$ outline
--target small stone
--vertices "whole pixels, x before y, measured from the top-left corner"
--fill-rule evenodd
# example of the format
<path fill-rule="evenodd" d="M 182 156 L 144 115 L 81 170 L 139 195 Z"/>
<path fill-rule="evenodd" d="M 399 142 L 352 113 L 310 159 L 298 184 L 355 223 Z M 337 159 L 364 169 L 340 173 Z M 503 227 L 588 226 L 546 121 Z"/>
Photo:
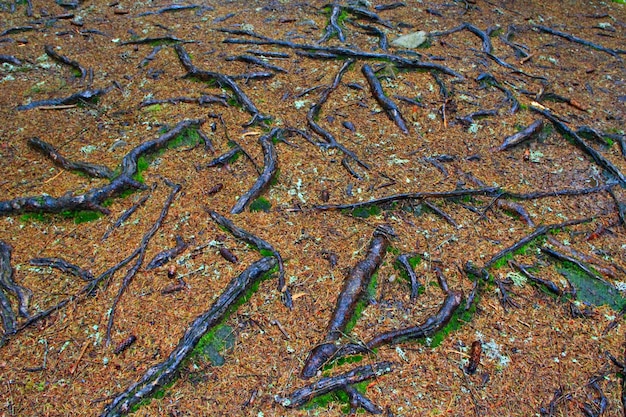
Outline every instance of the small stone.
<path fill-rule="evenodd" d="M 392 41 L 391 44 L 392 46 L 410 49 L 413 49 L 418 47 L 427 41 L 428 37 L 427 32 L 423 31 L 420 31 L 402 36 Z"/>

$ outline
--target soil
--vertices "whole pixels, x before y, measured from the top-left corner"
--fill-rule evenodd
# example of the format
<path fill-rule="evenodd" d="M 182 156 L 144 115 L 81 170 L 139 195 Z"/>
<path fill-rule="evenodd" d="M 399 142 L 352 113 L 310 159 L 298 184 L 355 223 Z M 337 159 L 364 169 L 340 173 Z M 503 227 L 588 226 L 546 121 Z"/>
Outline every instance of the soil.
<path fill-rule="evenodd" d="M 406 1 L 406 6 L 377 12 L 389 27 L 346 12 L 339 17 L 347 40 L 340 42 L 336 36 L 321 44 L 382 53 L 376 36 L 349 22 L 375 26 L 391 39 L 420 30 L 431 33 L 451 29 L 465 22 L 491 34 L 494 55 L 526 74 L 499 65 L 484 53 L 482 38 L 468 30 L 433 37 L 417 51 L 425 61 L 447 66 L 465 78 L 436 74 L 449 92 L 446 100 L 430 70 L 399 69 L 388 61 L 357 59 L 321 108 L 318 123 L 371 168 L 366 170 L 353 163 L 358 179 L 342 165 L 343 152 L 318 146 L 295 134 L 275 143 L 280 173 L 262 195 L 272 206 L 267 210 L 228 214 L 237 200 L 255 183 L 264 158 L 258 139 L 270 126 L 303 129 L 319 141 L 307 124 L 306 112 L 336 75 L 344 59 L 315 59 L 276 45 L 224 44 L 226 38 L 255 39 L 251 36 L 223 33 L 218 28 L 251 31 L 270 38 L 317 46 L 329 21 L 323 2 L 253 1 L 204 2 L 203 7 L 145 15 L 170 5 L 167 1 L 121 2 L 33 2 L 32 17 L 27 16 L 27 2 L 0 1 L 0 54 L 17 57 L 22 65 L 2 64 L 0 71 L 0 189 L 4 200 L 25 196 L 79 194 L 108 182 L 61 169 L 26 143 L 35 136 L 51 144 L 68 159 L 96 163 L 115 169 L 128 151 L 186 119 L 206 119 L 201 129 L 212 141 L 215 150 L 182 145 L 157 155 L 142 174 L 146 184 L 157 188 L 112 198 L 108 214 L 83 224 L 61 215 L 12 212 L 0 217 L 0 239 L 13 247 L 15 282 L 34 291 L 29 310 L 34 315 L 79 292 L 84 282 L 72 275 L 31 265 L 31 258 L 59 257 L 97 275 L 132 253 L 158 217 L 170 191 L 164 179 L 183 186 L 159 229 L 148 245 L 144 263 L 117 305 L 110 346 L 104 344 L 108 315 L 126 269 L 117 273 L 91 297 L 79 296 L 58 311 L 9 337 L 0 349 L 0 415 L 5 416 L 97 415 L 118 394 L 170 354 L 193 319 L 207 310 L 228 282 L 260 257 L 259 252 L 217 227 L 204 208 L 215 210 L 276 247 L 285 261 L 286 278 L 293 297 L 293 310 L 284 306 L 274 278 L 263 281 L 257 291 L 224 322 L 232 328 L 233 344 L 222 351 L 224 362 L 220 367 L 198 356 L 187 362 L 174 383 L 134 415 L 336 416 L 345 414 L 346 404 L 335 400 L 307 409 L 286 409 L 274 400 L 310 382 L 298 377 L 309 351 L 322 341 L 345 276 L 364 256 L 376 225 L 389 224 L 397 235 L 377 273 L 374 299 L 345 338 L 364 341 L 382 332 L 422 323 L 437 311 L 443 299 L 433 267 L 441 268 L 451 289 L 463 291 L 466 300 L 476 279 L 462 270 L 469 260 L 480 268 L 494 255 L 542 226 L 589 217 L 591 221 L 555 230 L 529 250 L 514 254 L 515 262 L 534 266 L 533 273 L 565 290 L 569 287 L 556 260 L 537 250 L 543 245 L 595 257 L 591 263 L 612 286 L 626 288 L 626 240 L 622 213 L 626 199 L 623 186 L 587 194 L 517 201 L 537 226 L 529 225 L 513 211 L 494 203 L 494 196 L 406 201 L 360 217 L 343 210 L 314 210 L 315 205 L 355 203 L 400 193 L 438 192 L 494 186 L 513 194 L 590 188 L 616 181 L 614 177 L 531 108 L 538 101 L 574 131 L 583 125 L 612 135 L 608 143 L 584 139 L 619 170 L 626 171 L 623 149 L 626 96 L 624 51 L 611 54 L 537 29 L 539 24 L 618 51 L 626 45 L 626 9 L 622 3 L 591 1 Z M 603 416 L 623 415 L 621 375 L 605 354 L 624 360 L 624 327 L 619 313 L 621 297 L 596 305 L 574 296 L 555 296 L 523 279 L 503 261 L 489 268 L 489 280 L 481 280 L 474 308 L 434 347 L 431 339 L 383 347 L 356 363 L 339 364 L 324 373 L 331 376 L 361 365 L 386 360 L 397 363 L 395 371 L 371 381 L 364 394 L 391 416 L 534 415 L 599 415 L 605 397 Z M 286 70 L 268 79 L 237 79 L 239 85 L 270 122 L 245 126 L 252 116 L 229 98 L 228 105 L 188 103 L 139 106 L 144 100 L 231 94 L 229 90 L 188 78 L 172 45 L 164 45 L 150 61 L 142 63 L 156 45 L 125 42 L 168 35 L 192 42 L 182 44 L 197 68 L 234 76 L 265 69 L 229 58 L 253 50 L 289 54 L 286 58 L 266 56 L 265 60 Z M 388 97 L 396 102 L 410 130 L 406 136 L 381 109 L 360 69 L 365 62 L 373 66 Z M 100 100 L 58 108 L 15 109 L 18 105 L 113 86 Z M 409 285 L 393 261 L 399 253 L 418 253 L 417 274 L 425 289 L 411 301 Z M 506 151 L 495 151 L 505 138 L 539 119 L 546 121 L 543 132 Z M 176 235 L 189 243 L 189 248 L 163 267 L 146 271 L 145 266 L 154 255 L 176 245 Z M 234 140 L 249 154 L 220 167 L 198 169 L 228 150 Z M 84 79 L 44 53 L 44 44 L 93 72 Z M 103 241 L 119 215 L 148 193 L 148 201 Z M 474 341 L 482 342 L 482 357 L 475 375 L 464 372 Z M 168 277 L 169 268 L 187 284 L 181 292 L 161 293 L 177 279 Z M 501 291 L 495 280 L 515 280 L 505 288 L 516 306 L 500 302 Z M 515 32 L 510 39 L 529 55 L 521 58 L 502 39 L 509 29 Z M 461 118 L 479 110 L 495 110 L 495 114 L 463 122 Z M 490 73 L 502 89 L 476 81 L 482 73 Z M 133 334 L 137 341 L 117 355 L 116 346 Z M 233 264 L 220 255 L 219 247 L 228 248 L 239 260 Z M 449 215 L 454 224 L 426 206 L 425 200 Z M 504 89 L 521 103 L 514 112 Z M 415 104 L 400 101 L 395 95 L 410 97 Z M 576 309 L 589 313 L 582 317 L 571 314 Z M 28 26 L 29 31 L 6 31 Z M 219 192 L 207 193 L 219 183 Z M 392 46 L 389 53 L 404 53 Z"/>

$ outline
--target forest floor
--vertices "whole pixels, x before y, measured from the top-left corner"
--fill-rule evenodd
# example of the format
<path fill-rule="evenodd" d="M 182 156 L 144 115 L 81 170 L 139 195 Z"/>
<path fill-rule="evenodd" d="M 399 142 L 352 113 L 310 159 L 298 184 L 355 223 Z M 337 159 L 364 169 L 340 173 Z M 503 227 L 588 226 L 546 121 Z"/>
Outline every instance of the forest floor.
<path fill-rule="evenodd" d="M 623 370 L 608 357 L 624 362 L 624 293 L 626 289 L 626 153 L 626 42 L 626 5 L 607 1 L 406 1 L 403 7 L 376 9 L 383 2 L 336 7 L 338 33 L 323 39 L 333 12 L 325 1 L 210 1 L 174 9 L 169 1 L 31 1 L 0 1 L 0 241 L 4 242 L 0 276 L 33 293 L 22 317 L 17 314 L 18 299 L 6 284 L 0 291 L 5 302 L 0 347 L 0 416 L 106 415 L 117 395 L 169 357 L 194 319 L 207 311 L 230 281 L 269 252 L 235 237 L 210 218 L 210 209 L 272 245 L 284 261 L 286 287 L 278 288 L 275 273 L 225 318 L 193 354 L 185 359 L 172 381 L 135 407 L 137 416 L 338 416 L 350 409 L 341 390 L 303 407 L 286 408 L 284 398 L 309 383 L 381 361 L 393 362 L 392 371 L 356 387 L 388 416 L 530 416 L 623 415 Z M 299 376 L 310 351 L 324 340 L 345 279 L 354 276 L 353 267 L 367 256 L 374 230 L 384 224 L 394 231 L 353 323 L 341 328 L 341 342 L 364 343 L 384 332 L 420 325 L 437 313 L 443 303 L 442 276 L 449 286 L 448 294 L 462 294 L 461 304 L 432 331 L 338 361 L 307 380 Z M 130 172 L 136 181 L 86 204 L 78 197 L 106 188 L 116 180 L 84 174 L 39 150 L 45 141 L 69 161 L 84 161 L 120 177 Z M 122 160 L 141 144 L 158 138 L 177 126 L 188 126 L 159 152 L 144 152 L 136 170 L 122 166 Z M 264 171 L 273 179 L 237 215 L 230 212 Z M 420 30 L 430 35 L 420 47 L 409 49 L 383 43 Z M 406 271 L 395 259 L 405 253 L 422 286 L 413 299 Z M 177 245 L 177 236 L 185 243 L 162 267 L 145 268 L 154 256 Z M 374 98 L 366 73 L 373 70 L 391 108 Z M 505 139 L 536 123 L 537 129 L 517 145 L 501 147 Z M 57 258 L 80 269 L 63 271 L 41 258 Z M 116 227 L 116 218 L 139 202 L 138 209 Z M 235 149 L 226 163 L 208 167 L 210 161 Z M 116 274 L 103 274 L 139 249 Z M 336 207 L 390 197 L 355 209 Z M 88 297 L 84 280 L 101 279 Z M 292 309 L 282 302 L 291 293 Z"/>

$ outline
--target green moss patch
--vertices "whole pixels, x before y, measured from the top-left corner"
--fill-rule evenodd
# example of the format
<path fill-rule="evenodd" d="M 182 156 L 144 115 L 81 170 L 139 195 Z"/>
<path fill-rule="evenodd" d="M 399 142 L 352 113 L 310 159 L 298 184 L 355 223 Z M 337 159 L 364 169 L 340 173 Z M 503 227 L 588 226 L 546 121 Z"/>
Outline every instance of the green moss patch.
<path fill-rule="evenodd" d="M 382 209 L 376 205 L 371 205 L 365 206 L 355 208 L 352 210 L 346 210 L 347 213 L 354 217 L 363 218 L 368 218 L 371 216 L 378 216 L 382 213 Z"/>
<path fill-rule="evenodd" d="M 271 204 L 267 199 L 263 197 L 259 197 L 250 204 L 249 208 L 251 212 L 259 212 L 257 211 L 269 212 L 271 208 Z"/>
<path fill-rule="evenodd" d="M 220 352 L 234 348 L 235 342 L 234 329 L 230 326 L 224 324 L 220 324 L 205 334 L 200 340 L 200 341 L 194 350 L 196 356 L 211 362 L 215 366 L 221 366 L 225 363 L 225 359 Z"/>
<path fill-rule="evenodd" d="M 65 210 L 58 214 L 42 213 L 40 212 L 26 213 L 20 216 L 20 221 L 24 223 L 34 222 L 45 223 L 53 223 L 60 218 L 65 220 L 69 219 L 73 220 L 75 224 L 79 224 L 93 221 L 100 218 L 104 215 L 100 212 L 89 210 Z"/>
<path fill-rule="evenodd" d="M 350 404 L 348 394 L 342 390 L 338 390 L 322 395 L 316 397 L 304 406 L 304 409 L 312 410 L 319 407 L 322 408 L 327 408 L 329 404 L 333 402 L 337 403 L 346 404 L 342 408 L 342 413 L 348 413 L 350 410 Z M 353 386 L 359 393 L 364 394 L 370 381 L 364 381 L 353 385 Z"/>
<path fill-rule="evenodd" d="M 626 300 L 622 297 L 618 290 L 611 285 L 599 279 L 592 277 L 574 264 L 569 262 L 562 262 L 557 268 L 558 272 L 569 280 L 576 290 L 576 298 L 580 301 L 597 306 L 606 305 L 615 310 L 620 310 L 624 305 Z"/>

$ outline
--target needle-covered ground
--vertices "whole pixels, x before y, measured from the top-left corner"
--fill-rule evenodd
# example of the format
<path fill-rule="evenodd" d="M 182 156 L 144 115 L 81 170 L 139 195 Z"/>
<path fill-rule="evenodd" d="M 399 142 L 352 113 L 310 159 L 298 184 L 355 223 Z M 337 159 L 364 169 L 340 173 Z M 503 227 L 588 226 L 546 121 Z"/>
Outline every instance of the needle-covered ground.
<path fill-rule="evenodd" d="M 214 303 L 230 282 L 263 257 L 281 255 L 270 275 L 234 305 L 182 363 L 171 381 L 128 410 L 139 416 L 342 416 L 351 409 L 345 391 L 354 387 L 388 416 L 524 416 L 623 415 L 624 295 L 626 288 L 626 158 L 625 118 L 626 112 L 626 6 L 620 2 L 572 1 L 433 1 L 326 3 L 322 1 L 92 2 L 0 1 L 0 288 L 2 315 L 0 353 L 0 416 L 101 415 L 118 395 L 171 355 L 190 325 Z M 462 300 L 444 329 L 408 340 L 396 340 L 334 362 L 307 380 L 299 376 L 311 350 L 323 342 L 367 345 L 381 334 L 422 324 L 437 314 L 446 298 L 441 282 Z M 380 227 L 389 232 L 380 265 L 365 281 L 352 319 L 329 329 L 345 281 L 368 255 L 371 240 Z M 388 360 L 393 370 L 297 408 L 284 407 L 293 391 L 321 379 Z M 215 221 L 220 216 L 265 243 L 245 239 Z M 396 43 L 412 33 L 419 46 Z M 413 288 L 406 265 L 416 273 Z M 115 221 L 134 206 L 125 221 Z"/>

